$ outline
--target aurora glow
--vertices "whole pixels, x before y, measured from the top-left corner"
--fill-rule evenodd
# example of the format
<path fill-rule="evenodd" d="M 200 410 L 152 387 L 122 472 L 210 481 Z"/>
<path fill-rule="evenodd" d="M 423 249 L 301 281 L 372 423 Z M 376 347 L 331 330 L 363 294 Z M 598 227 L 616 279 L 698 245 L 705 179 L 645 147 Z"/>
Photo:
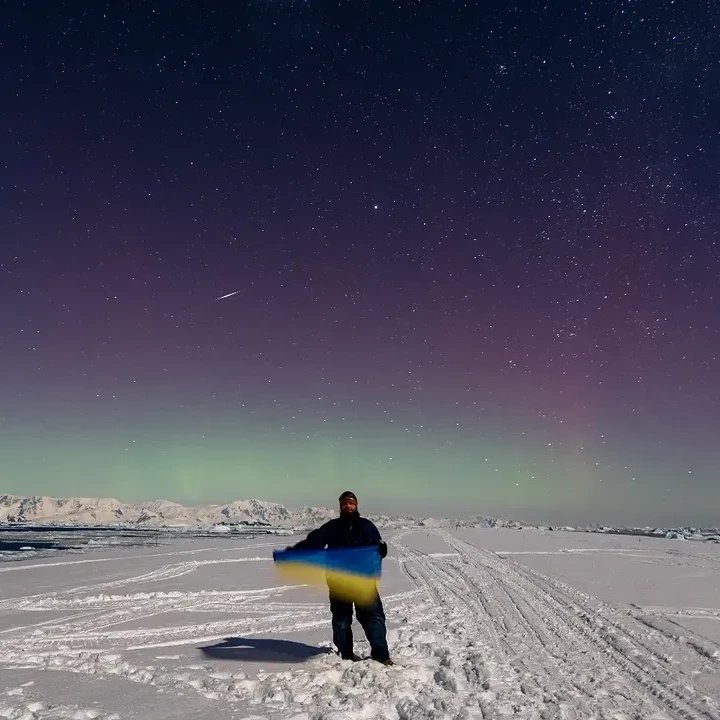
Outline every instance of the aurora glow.
<path fill-rule="evenodd" d="M 0 89 L 8 134 L 0 187 L 0 492 L 172 499 L 198 503 L 254 496 L 288 504 L 333 504 L 340 489 L 355 489 L 364 511 L 442 514 L 502 514 L 541 522 L 718 523 L 720 296 L 717 292 L 720 165 L 713 159 L 720 106 L 716 7 L 628 7 L 526 3 L 522 8 L 372 2 L 359 5 L 303 4 L 241 3 L 236 9 L 92 8 L 75 18 L 64 5 L 46 3 L 42 28 L 29 8 L 13 7 L 8 41 L 0 47 L 5 77 Z"/>

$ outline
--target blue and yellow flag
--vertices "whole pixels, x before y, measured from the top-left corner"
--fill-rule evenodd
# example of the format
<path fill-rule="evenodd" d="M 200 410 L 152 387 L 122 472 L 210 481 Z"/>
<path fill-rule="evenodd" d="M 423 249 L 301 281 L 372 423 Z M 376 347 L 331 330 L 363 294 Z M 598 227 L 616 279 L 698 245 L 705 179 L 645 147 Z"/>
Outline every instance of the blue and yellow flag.
<path fill-rule="evenodd" d="M 361 605 L 370 605 L 377 597 L 377 585 L 381 576 L 381 557 L 376 546 L 363 546 L 322 550 L 291 549 L 274 551 L 273 556 L 278 574 L 285 578 L 304 584 L 319 586 L 327 585 L 331 589 L 333 596 Z"/>

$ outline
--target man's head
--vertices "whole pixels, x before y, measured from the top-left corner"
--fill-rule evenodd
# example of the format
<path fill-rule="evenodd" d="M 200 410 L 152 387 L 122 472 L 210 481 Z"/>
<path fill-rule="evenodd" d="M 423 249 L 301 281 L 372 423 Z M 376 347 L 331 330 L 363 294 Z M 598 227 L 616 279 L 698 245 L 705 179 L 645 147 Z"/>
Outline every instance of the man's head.
<path fill-rule="evenodd" d="M 344 491 L 339 499 L 340 511 L 341 515 L 351 515 L 357 513 L 358 509 L 358 503 L 356 495 L 350 491 Z"/>

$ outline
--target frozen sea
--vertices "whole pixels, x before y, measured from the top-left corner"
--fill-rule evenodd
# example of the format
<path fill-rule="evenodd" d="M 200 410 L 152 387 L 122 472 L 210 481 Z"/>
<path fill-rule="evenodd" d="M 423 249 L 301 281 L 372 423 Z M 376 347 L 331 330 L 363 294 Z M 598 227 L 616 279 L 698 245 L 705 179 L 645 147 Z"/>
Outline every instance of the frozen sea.
<path fill-rule="evenodd" d="M 107 548 L 80 554 L 61 554 L 0 564 L 0 717 L 15 720 L 97 720 L 215 718 L 286 720 L 471 720 L 475 718 L 720 719 L 720 545 L 668 539 L 535 530 L 415 530 L 385 532 L 390 548 L 381 583 L 395 667 L 385 668 L 370 661 L 350 663 L 330 654 L 330 619 L 326 594 L 322 590 L 281 584 L 274 573 L 271 550 L 288 544 L 289 538 L 180 538 L 155 545 Z M 357 651 L 367 652 L 361 629 L 356 627 Z"/>

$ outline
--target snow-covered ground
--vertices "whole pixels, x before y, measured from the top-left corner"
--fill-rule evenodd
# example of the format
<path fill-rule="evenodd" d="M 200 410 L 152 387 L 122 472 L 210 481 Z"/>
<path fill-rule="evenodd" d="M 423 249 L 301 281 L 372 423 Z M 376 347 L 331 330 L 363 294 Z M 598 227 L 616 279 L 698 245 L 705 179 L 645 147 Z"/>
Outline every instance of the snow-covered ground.
<path fill-rule="evenodd" d="M 683 719 L 720 717 L 720 546 L 661 539 L 502 529 L 449 531 L 440 528 L 387 533 L 392 552 L 385 564 L 383 588 L 395 667 L 385 668 L 369 661 L 349 663 L 325 652 L 329 645 L 329 612 L 323 591 L 281 585 L 274 575 L 270 551 L 284 539 L 185 540 L 158 547 L 122 548 L 0 565 L 0 717 L 16 720 L 214 718 L 308 720 L 531 718 Z"/>

